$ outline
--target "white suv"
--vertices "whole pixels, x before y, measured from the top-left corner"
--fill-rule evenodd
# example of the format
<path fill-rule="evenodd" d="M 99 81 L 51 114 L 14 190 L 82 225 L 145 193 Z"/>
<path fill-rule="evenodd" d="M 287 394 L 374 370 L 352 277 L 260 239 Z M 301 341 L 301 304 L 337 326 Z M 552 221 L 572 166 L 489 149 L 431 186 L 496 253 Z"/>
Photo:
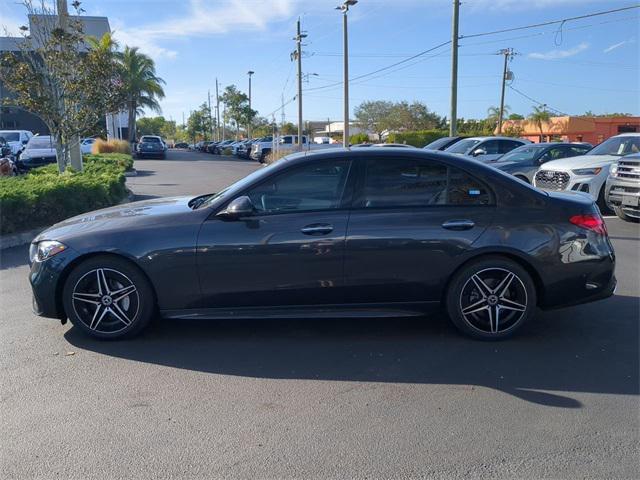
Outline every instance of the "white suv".
<path fill-rule="evenodd" d="M 21 130 L 0 130 L 0 137 L 3 137 L 11 148 L 13 155 L 17 155 L 23 148 L 33 136 L 33 134 L 31 131 Z"/>
<path fill-rule="evenodd" d="M 542 165 L 534 177 L 534 185 L 542 190 L 555 191 L 565 191 L 582 192 L 590 195 L 603 212 L 607 209 L 604 194 L 604 185 L 607 179 L 611 165 L 615 163 L 623 156 L 640 152 L 640 133 L 626 133 L 611 137 L 582 156 L 567 158 L 548 162 Z"/>

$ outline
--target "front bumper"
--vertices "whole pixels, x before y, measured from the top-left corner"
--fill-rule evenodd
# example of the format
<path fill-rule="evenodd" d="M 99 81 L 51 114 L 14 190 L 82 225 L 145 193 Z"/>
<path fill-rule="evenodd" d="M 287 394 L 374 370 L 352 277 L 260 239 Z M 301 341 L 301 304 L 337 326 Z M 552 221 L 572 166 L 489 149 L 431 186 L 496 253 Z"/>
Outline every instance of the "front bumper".
<path fill-rule="evenodd" d="M 554 174 L 552 178 L 545 175 L 549 171 L 543 170 L 539 170 L 534 177 L 533 185 L 541 190 L 550 191 L 558 191 L 575 192 L 587 194 L 595 201 L 597 201 L 602 186 L 606 178 L 606 174 L 604 170 L 597 175 L 577 175 L 570 171 L 563 171 L 559 170 L 551 172 Z"/>
<path fill-rule="evenodd" d="M 640 218 L 640 181 L 631 179 L 609 177 L 606 182 L 605 195 L 606 202 L 609 208 L 619 208 L 627 215 L 634 218 Z"/>
<path fill-rule="evenodd" d="M 69 247 L 62 252 L 42 262 L 32 262 L 29 276 L 29 280 L 31 285 L 33 297 L 32 302 L 32 307 L 35 314 L 44 317 L 64 320 L 66 317 L 62 302 L 62 289 L 64 285 L 65 274 L 68 270 L 67 268 L 79 255 Z"/>

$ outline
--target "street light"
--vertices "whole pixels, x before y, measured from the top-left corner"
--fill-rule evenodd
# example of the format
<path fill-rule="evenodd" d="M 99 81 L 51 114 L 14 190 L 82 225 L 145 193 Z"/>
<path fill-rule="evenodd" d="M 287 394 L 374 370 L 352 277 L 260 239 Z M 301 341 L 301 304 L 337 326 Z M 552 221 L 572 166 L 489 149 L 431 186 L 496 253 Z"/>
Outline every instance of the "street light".
<path fill-rule="evenodd" d="M 256 72 L 252 71 L 248 71 L 247 73 L 249 77 L 249 110 L 251 110 L 252 97 L 251 90 L 251 79 L 252 75 Z M 249 120 L 247 128 L 247 136 L 250 140 L 251 136 L 251 125 L 252 121 L 250 120 Z"/>
<path fill-rule="evenodd" d="M 347 15 L 349 8 L 357 4 L 358 0 L 346 0 L 339 6 L 335 8 L 343 13 L 343 37 L 344 51 L 343 55 L 344 65 L 344 77 L 343 81 L 344 85 L 344 115 L 343 138 L 343 145 L 346 149 L 350 146 L 349 139 L 349 95 L 348 72 L 348 38 Z"/>

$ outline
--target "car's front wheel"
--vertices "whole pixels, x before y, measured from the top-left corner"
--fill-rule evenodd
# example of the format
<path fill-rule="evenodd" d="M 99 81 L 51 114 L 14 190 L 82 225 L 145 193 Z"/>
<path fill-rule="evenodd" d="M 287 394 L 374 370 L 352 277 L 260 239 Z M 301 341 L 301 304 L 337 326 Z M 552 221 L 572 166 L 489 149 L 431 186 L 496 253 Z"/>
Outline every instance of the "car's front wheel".
<path fill-rule="evenodd" d="M 63 292 L 63 301 L 66 314 L 74 325 L 90 336 L 102 339 L 118 339 L 136 335 L 150 322 L 155 309 L 155 303 L 153 291 L 143 273 L 134 265 L 123 259 L 104 255 L 90 258 L 77 266 L 67 278 Z"/>
<path fill-rule="evenodd" d="M 627 222 L 632 222 L 637 223 L 640 221 L 638 218 L 632 217 L 626 214 L 622 208 L 615 206 L 614 209 L 615 214 L 621 219 Z"/>
<path fill-rule="evenodd" d="M 535 286 L 529 273 L 517 263 L 506 258 L 496 256 L 483 258 L 466 265 L 454 276 L 447 291 L 446 304 L 448 314 L 455 326 L 462 332 L 474 338 L 486 340 L 496 340 L 512 336 L 535 312 L 537 300 Z"/>

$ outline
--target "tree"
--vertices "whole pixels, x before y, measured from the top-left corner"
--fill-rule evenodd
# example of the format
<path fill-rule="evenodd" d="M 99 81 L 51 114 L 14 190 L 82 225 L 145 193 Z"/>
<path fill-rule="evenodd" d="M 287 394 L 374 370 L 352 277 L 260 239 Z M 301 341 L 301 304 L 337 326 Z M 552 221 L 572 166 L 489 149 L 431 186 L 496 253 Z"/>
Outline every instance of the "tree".
<path fill-rule="evenodd" d="M 493 126 L 492 130 L 496 128 L 500 119 L 500 108 L 496 106 L 490 106 L 487 111 L 487 121 Z M 503 121 L 505 116 L 508 116 L 510 109 L 509 105 L 504 105 L 503 112 Z"/>
<path fill-rule="evenodd" d="M 128 114 L 128 121 L 129 141 L 134 142 L 136 138 L 135 128 L 136 124 L 136 116 L 145 108 L 159 112 L 161 110 L 158 100 L 164 98 L 164 91 L 162 87 L 165 83 L 163 79 L 156 75 L 154 61 L 146 55 L 139 52 L 137 47 L 126 46 L 124 52 L 117 54 L 122 70 L 123 85 L 126 95 L 126 107 Z"/>
<path fill-rule="evenodd" d="M 64 14 L 59 16 L 43 2 L 39 8 L 34 7 L 32 0 L 24 0 L 23 4 L 32 20 L 33 28 L 28 33 L 26 27 L 22 27 L 23 36 L 17 44 L 18 51 L 4 54 L 0 66 L 0 80 L 16 97 L 11 99 L 12 104 L 38 115 L 47 126 L 55 142 L 58 168 L 62 173 L 72 158 L 71 152 L 75 150 L 78 154 L 74 168 L 82 171 L 82 161 L 79 152 L 79 138 L 94 132 L 106 113 L 116 110 L 122 99 L 122 84 L 119 70 L 114 54 L 116 44 L 108 33 L 101 39 L 87 40 L 81 20 Z M 79 14 L 79 2 L 74 2 L 74 6 Z"/>
<path fill-rule="evenodd" d="M 252 135 L 257 138 L 258 137 L 262 137 L 272 135 L 273 131 L 273 125 L 267 118 L 263 117 L 257 117 L 253 120 L 252 127 Z"/>
<path fill-rule="evenodd" d="M 524 116 L 516 113 L 510 113 L 512 114 L 508 115 L 508 120 L 524 120 L 525 118 Z"/>
<path fill-rule="evenodd" d="M 373 132 L 378 136 L 378 140 L 381 140 L 382 133 L 387 129 L 389 120 L 393 107 L 393 103 L 388 101 L 365 101 L 356 107 L 354 111 L 355 117 L 358 125 L 362 130 Z"/>
<path fill-rule="evenodd" d="M 241 125 L 248 126 L 253 120 L 257 114 L 257 112 L 249 107 L 249 100 L 246 94 L 238 90 L 235 85 L 230 85 L 225 88 L 221 98 L 226 107 L 226 117 L 225 121 L 229 120 L 236 130 L 236 139 L 238 139 Z"/>
<path fill-rule="evenodd" d="M 281 134 L 286 135 L 292 135 L 297 134 L 297 126 L 290 122 L 285 122 L 282 126 L 280 130 Z"/>
<path fill-rule="evenodd" d="M 195 141 L 201 139 L 208 140 L 212 129 L 210 120 L 209 111 L 207 103 L 202 103 L 198 109 L 191 112 L 187 121 L 187 126 L 186 130 L 190 139 Z"/>
<path fill-rule="evenodd" d="M 528 115 L 528 120 L 535 124 L 538 128 L 540 132 L 539 141 L 542 142 L 543 140 L 543 123 L 548 122 L 551 117 L 549 113 L 544 106 L 534 106 L 532 113 Z"/>

